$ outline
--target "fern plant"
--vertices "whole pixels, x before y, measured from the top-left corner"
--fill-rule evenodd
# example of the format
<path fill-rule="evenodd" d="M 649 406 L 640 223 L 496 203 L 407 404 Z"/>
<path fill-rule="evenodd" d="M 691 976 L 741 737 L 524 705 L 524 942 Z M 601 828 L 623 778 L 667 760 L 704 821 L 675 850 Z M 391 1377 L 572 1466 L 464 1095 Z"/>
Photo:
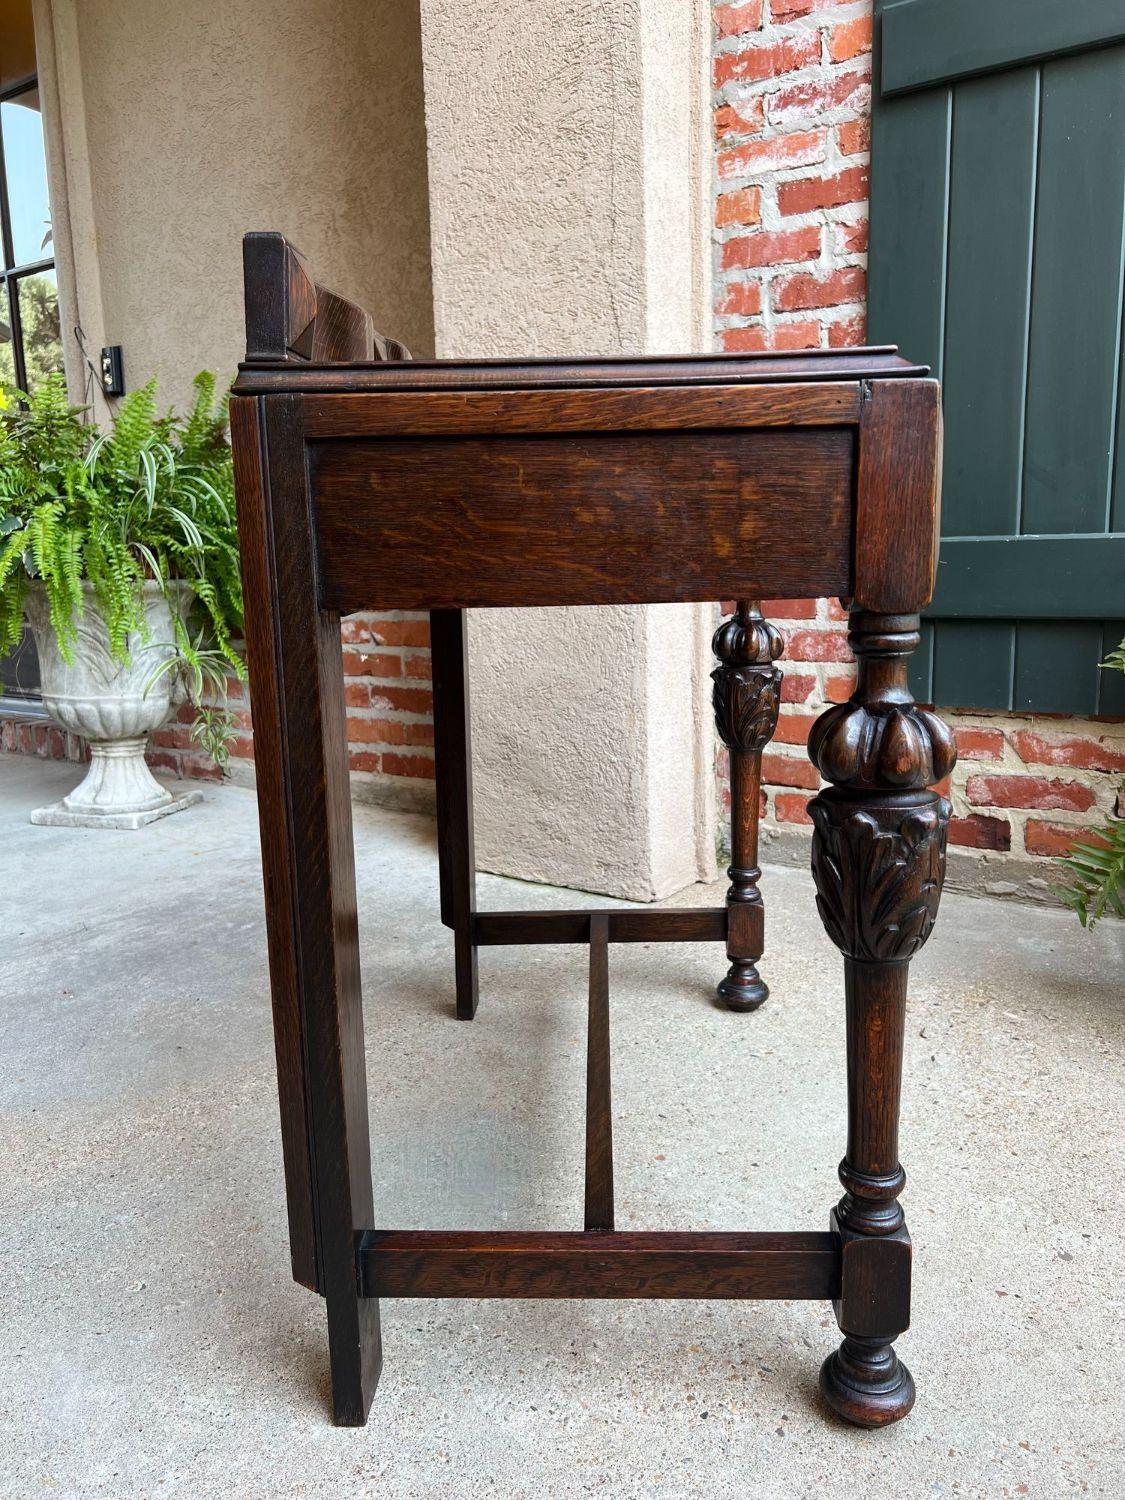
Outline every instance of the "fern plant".
<path fill-rule="evenodd" d="M 0 655 L 20 641 L 27 588 L 33 580 L 43 587 L 61 655 L 70 662 L 87 582 L 106 625 L 112 657 L 125 665 L 130 634 L 148 636 L 142 586 L 155 581 L 169 602 L 178 650 L 156 673 L 177 672 L 196 710 L 194 737 L 223 765 L 234 730 L 225 703 L 229 675 L 243 678 L 246 670 L 234 643 L 243 626 L 232 464 L 226 434 L 227 398 L 216 401 L 214 376 L 204 371 L 194 381 L 195 400 L 186 418 L 157 413 L 154 381 L 124 397 L 110 429 L 102 433 L 84 421 L 83 409 L 70 407 L 61 375 L 43 380 L 30 395 L 0 392 Z M 176 596 L 185 585 L 191 589 L 192 609 L 185 620 Z"/>
<path fill-rule="evenodd" d="M 1102 826 L 1074 843 L 1069 856 L 1058 862 L 1068 875 L 1067 883 L 1057 889 L 1063 902 L 1076 912 L 1083 927 L 1091 928 L 1109 911 L 1125 919 L 1125 818 L 1111 813 Z M 1125 671 L 1125 639 L 1102 664 L 1103 669 Z M 1125 798 L 1125 781 L 1118 789 L 1118 806 Z"/>

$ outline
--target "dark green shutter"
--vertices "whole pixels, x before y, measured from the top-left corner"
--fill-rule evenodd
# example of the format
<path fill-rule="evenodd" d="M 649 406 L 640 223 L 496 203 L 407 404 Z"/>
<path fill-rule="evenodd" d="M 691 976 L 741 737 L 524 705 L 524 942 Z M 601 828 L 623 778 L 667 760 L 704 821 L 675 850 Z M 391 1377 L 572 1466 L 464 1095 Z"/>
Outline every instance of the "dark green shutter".
<path fill-rule="evenodd" d="M 944 382 L 946 431 L 941 563 L 913 684 L 919 697 L 948 706 L 1081 713 L 1125 713 L 1125 688 L 1119 675 L 1099 672 L 1097 661 L 1125 635 L 1125 373 L 1122 312 L 1125 283 L 1125 0 L 878 0 L 873 116 L 869 340 L 897 343 L 910 358 L 928 362 Z"/>

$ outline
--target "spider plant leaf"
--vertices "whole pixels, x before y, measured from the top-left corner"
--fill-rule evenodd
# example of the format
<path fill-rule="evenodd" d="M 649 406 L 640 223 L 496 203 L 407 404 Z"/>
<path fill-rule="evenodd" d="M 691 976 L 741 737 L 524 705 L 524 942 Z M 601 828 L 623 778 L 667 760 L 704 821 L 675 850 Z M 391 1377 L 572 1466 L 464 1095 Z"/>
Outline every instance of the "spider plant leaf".
<path fill-rule="evenodd" d="M 175 657 L 169 657 L 157 664 L 143 681 L 142 696 L 146 697 L 152 688 L 164 676 L 178 668 L 179 663 Z"/>
<path fill-rule="evenodd" d="M 137 542 L 135 546 L 137 551 L 143 558 L 149 570 L 153 580 L 158 584 L 162 592 L 166 592 L 166 583 L 159 561 L 149 546 L 142 542 Z"/>
<path fill-rule="evenodd" d="M 169 506 L 169 514 L 175 519 L 187 539 L 190 546 L 199 551 L 204 551 L 204 541 L 194 520 L 178 506 Z"/>

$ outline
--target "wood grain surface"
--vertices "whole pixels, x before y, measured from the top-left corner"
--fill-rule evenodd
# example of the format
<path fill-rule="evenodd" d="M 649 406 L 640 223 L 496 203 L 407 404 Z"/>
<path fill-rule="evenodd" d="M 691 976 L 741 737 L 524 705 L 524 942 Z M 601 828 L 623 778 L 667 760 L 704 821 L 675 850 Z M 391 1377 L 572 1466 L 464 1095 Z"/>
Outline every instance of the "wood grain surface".
<path fill-rule="evenodd" d="M 840 1268 L 840 1244 L 833 1233 L 619 1232 L 615 1234 L 505 1231 L 459 1232 L 423 1231 L 379 1231 L 366 1236 L 361 1253 L 364 1289 L 368 1296 L 610 1298 L 689 1298 L 830 1299 L 838 1294 Z"/>
<path fill-rule="evenodd" d="M 639 433 L 318 441 L 308 447 L 319 549 L 322 607 L 335 610 L 499 607 L 708 601 L 733 593 L 740 597 L 847 594 L 851 584 L 853 434 L 845 428 L 805 431 Z"/>

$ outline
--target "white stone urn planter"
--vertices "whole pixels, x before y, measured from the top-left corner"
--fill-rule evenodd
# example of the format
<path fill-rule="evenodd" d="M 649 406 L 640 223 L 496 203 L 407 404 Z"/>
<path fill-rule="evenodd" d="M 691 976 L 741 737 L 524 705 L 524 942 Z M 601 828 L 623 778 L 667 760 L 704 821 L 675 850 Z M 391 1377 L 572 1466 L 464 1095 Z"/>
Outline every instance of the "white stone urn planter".
<path fill-rule="evenodd" d="M 63 660 L 51 622 L 45 590 L 34 584 L 28 591 L 25 610 L 38 648 L 43 706 L 62 728 L 87 740 L 91 754 L 89 769 L 82 783 L 60 802 L 31 812 L 31 823 L 43 825 L 134 829 L 202 801 L 200 791 L 174 795 L 155 780 L 144 758 L 148 736 L 166 722 L 180 697 L 177 673 L 167 672 L 149 686 L 154 669 L 176 654 L 170 606 L 156 583 L 144 584 L 144 607 L 150 633 L 133 632 L 129 638 L 130 665 L 124 666 L 111 656 L 107 630 L 89 583 L 84 584 L 85 612 L 77 622 L 71 664 Z M 192 600 L 189 586 L 183 585 L 178 590 L 178 608 L 185 614 Z"/>

